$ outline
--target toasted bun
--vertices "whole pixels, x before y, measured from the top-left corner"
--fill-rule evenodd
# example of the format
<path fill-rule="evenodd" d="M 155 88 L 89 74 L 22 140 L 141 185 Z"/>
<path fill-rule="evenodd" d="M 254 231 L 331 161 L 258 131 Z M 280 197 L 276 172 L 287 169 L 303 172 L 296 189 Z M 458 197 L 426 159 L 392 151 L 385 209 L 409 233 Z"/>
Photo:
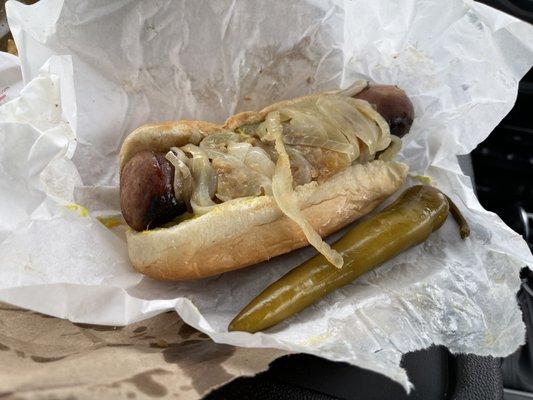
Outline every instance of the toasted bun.
<path fill-rule="evenodd" d="M 203 136 L 220 131 L 221 127 L 220 125 L 202 121 L 195 121 L 181 120 L 179 121 L 170 121 L 144 125 L 138 128 L 127 136 L 121 148 L 119 159 L 120 165 L 120 170 L 136 154 L 145 150 L 150 150 L 161 153 L 166 152 L 172 147 L 180 147 L 186 145 L 194 134 L 199 134 Z"/>
<path fill-rule="evenodd" d="M 168 228 L 161 228 L 140 232 L 127 230 L 128 251 L 132 263 L 138 271 L 152 278 L 162 280 L 186 280 L 207 277 L 254 264 L 308 245 L 306 238 L 297 224 L 281 213 L 272 195 L 259 197 L 234 199 L 218 205 L 206 214 L 187 220 Z M 407 166 L 401 163 L 376 160 L 365 164 L 355 164 L 331 177 L 321 184 L 313 182 L 296 188 L 299 203 L 305 217 L 323 238 L 371 211 L 401 186 L 407 174 Z M 261 121 L 269 110 L 283 103 L 278 103 L 259 112 L 241 113 L 229 118 L 223 126 L 201 121 L 180 121 L 146 125 L 139 128 L 127 137 L 121 150 L 120 159 L 120 169 L 136 153 L 145 150 L 164 152 L 173 146 L 184 146 L 193 135 L 199 133 L 203 136 L 225 129 L 234 129 L 245 124 Z"/>

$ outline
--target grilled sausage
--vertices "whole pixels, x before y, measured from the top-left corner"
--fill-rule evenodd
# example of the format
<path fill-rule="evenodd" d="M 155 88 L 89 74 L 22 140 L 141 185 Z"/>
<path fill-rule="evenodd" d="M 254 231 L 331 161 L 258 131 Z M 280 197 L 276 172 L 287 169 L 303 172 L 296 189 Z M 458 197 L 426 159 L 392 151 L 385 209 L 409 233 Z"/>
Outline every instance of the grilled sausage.
<path fill-rule="evenodd" d="M 187 209 L 185 203 L 180 199 L 176 199 L 173 186 L 174 174 L 174 168 L 163 154 L 156 154 L 150 151 L 143 151 L 135 155 L 124 167 L 121 173 L 120 184 L 120 196 L 122 213 L 128 225 L 138 231 L 158 226 L 184 213 Z"/>
<path fill-rule="evenodd" d="M 408 133 L 414 118 L 414 110 L 413 105 L 403 90 L 393 85 L 374 85 L 365 89 L 353 97 L 365 100 L 372 104 L 388 123 L 392 134 L 401 137 Z"/>

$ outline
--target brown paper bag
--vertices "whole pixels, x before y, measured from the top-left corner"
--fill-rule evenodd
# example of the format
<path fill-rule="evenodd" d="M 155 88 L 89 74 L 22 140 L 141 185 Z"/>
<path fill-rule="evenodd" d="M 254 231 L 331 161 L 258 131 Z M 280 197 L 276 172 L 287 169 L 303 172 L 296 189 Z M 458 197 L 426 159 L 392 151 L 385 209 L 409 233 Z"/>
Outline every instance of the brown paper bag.
<path fill-rule="evenodd" d="M 175 312 L 168 312 L 144 321 L 125 327 L 112 327 L 78 324 L 0 303 L 0 399 L 100 399 L 123 398 L 127 399 L 164 398 L 196 399 L 239 376 L 255 374 L 267 368 L 271 361 L 286 353 L 281 350 L 238 348 L 213 342 L 205 335 L 183 323 Z"/>

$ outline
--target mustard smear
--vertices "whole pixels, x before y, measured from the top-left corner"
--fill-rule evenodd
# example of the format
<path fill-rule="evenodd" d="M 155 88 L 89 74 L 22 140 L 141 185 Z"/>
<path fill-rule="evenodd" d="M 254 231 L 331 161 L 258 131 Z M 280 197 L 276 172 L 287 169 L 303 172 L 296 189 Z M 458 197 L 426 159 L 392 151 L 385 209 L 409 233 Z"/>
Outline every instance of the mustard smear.
<path fill-rule="evenodd" d="M 413 179 L 415 179 L 424 184 L 432 186 L 432 181 L 430 177 L 425 175 L 412 175 Z"/>
<path fill-rule="evenodd" d="M 302 345 L 307 346 L 315 346 L 320 344 L 324 342 L 332 336 L 331 332 L 328 331 L 323 334 L 313 336 L 301 342 Z"/>
<path fill-rule="evenodd" d="M 105 226 L 109 229 L 111 229 L 122 224 L 122 222 L 120 218 L 116 216 L 107 217 L 99 216 L 96 218 Z"/>
<path fill-rule="evenodd" d="M 78 213 L 81 217 L 87 217 L 89 216 L 89 212 L 88 209 L 80 205 L 75 203 L 73 203 L 65 205 L 65 208 Z"/>

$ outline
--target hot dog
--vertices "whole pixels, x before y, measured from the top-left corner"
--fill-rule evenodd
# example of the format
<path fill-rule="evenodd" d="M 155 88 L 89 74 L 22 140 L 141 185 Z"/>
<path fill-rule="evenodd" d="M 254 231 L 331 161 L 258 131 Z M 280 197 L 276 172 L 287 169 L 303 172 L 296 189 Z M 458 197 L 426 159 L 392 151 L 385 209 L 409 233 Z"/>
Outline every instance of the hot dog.
<path fill-rule="evenodd" d="M 406 94 L 396 86 L 380 85 L 370 86 L 359 82 L 350 89 L 307 96 L 274 104 L 259 112 L 246 112 L 230 117 L 223 126 L 199 121 L 180 121 L 142 126 L 128 136 L 121 149 L 120 193 L 123 216 L 132 229 L 127 234 L 130 259 L 137 270 L 157 279 L 181 280 L 204 277 L 253 264 L 311 243 L 335 265 L 339 260 L 331 249 L 320 239 L 368 212 L 400 187 L 406 175 L 406 166 L 391 160 L 399 148 L 400 138 L 408 132 L 414 118 L 413 106 Z"/>

